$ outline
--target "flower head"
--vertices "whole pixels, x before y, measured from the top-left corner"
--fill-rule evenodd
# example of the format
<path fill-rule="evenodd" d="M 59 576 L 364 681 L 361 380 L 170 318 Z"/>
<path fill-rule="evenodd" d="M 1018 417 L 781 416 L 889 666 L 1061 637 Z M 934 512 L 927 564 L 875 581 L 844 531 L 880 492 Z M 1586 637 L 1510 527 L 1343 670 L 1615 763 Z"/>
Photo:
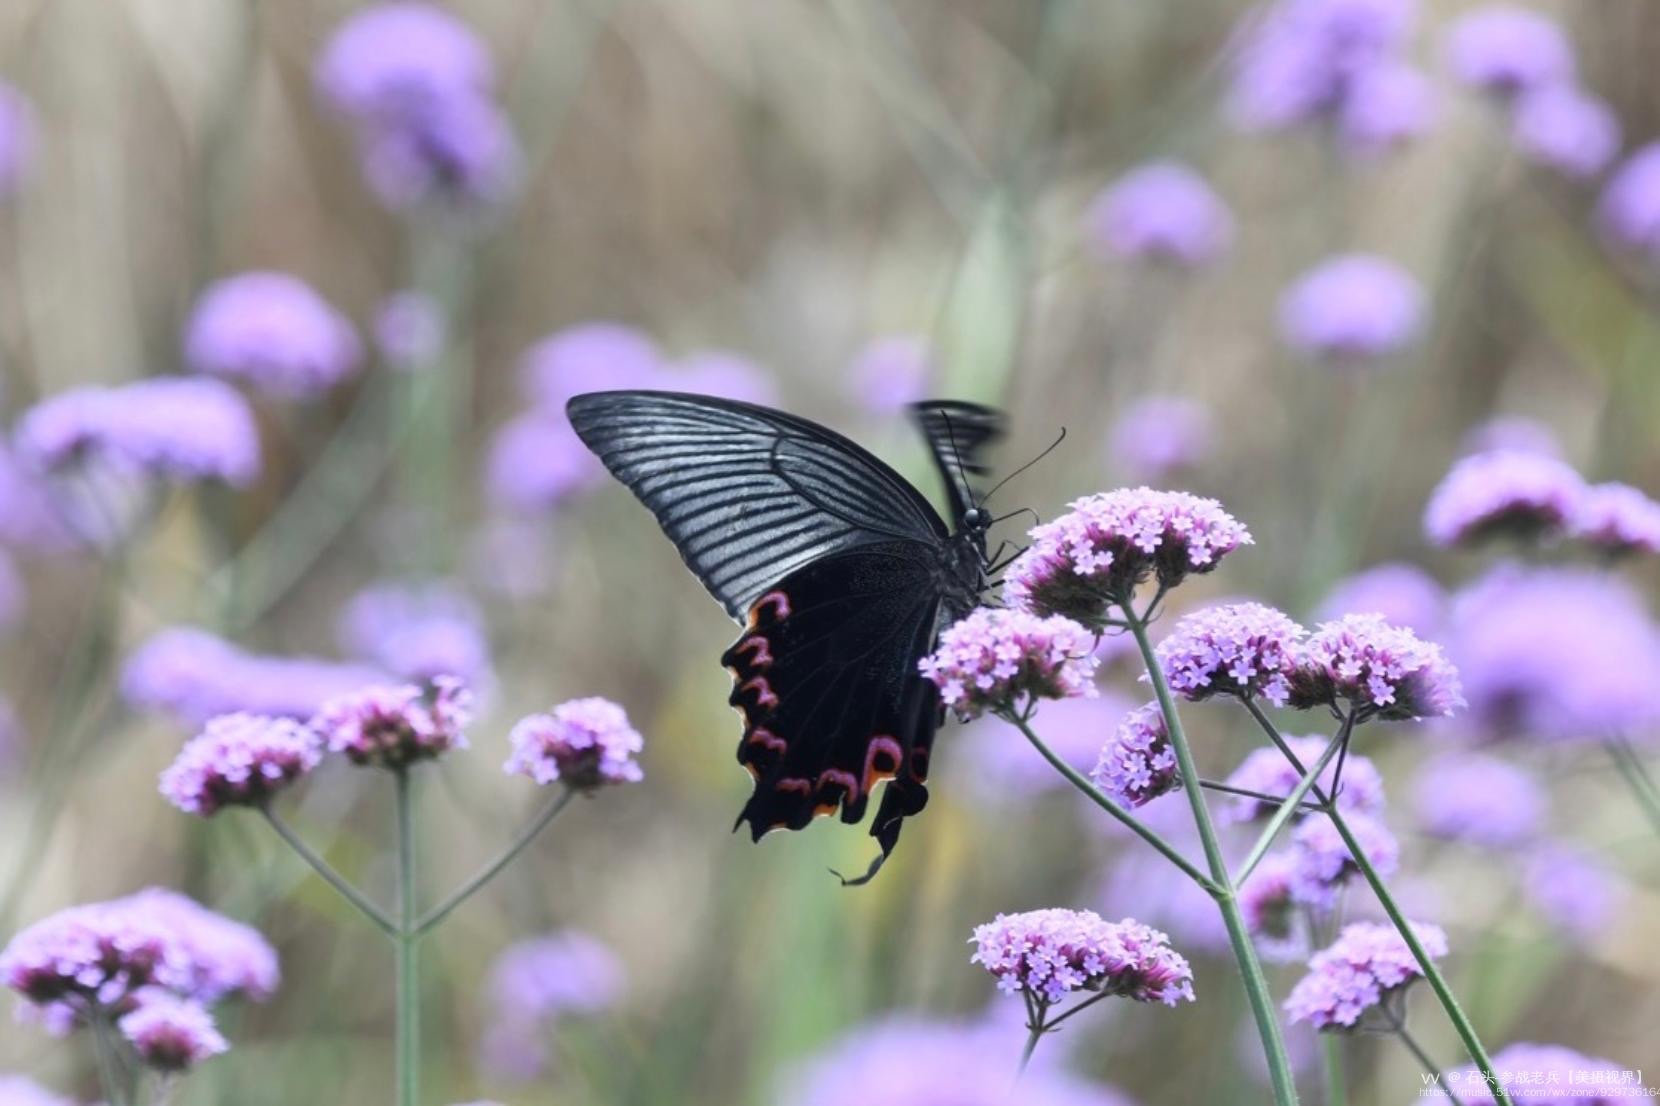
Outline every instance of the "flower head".
<path fill-rule="evenodd" d="M 1009 568 L 1003 593 L 1010 604 L 1040 615 L 1064 615 L 1086 623 L 1099 623 L 1109 605 L 1127 603 L 1137 586 L 1155 574 L 1161 587 L 1174 587 L 1190 574 L 1212 572 L 1223 556 L 1253 541 L 1247 529 L 1213 500 L 1179 492 L 1162 492 L 1143 487 L 1103 493 L 1073 501 L 1067 514 L 1030 530 L 1031 546 Z"/>
<path fill-rule="evenodd" d="M 936 376 L 933 355 L 928 339 L 919 335 L 896 334 L 876 338 L 855 355 L 848 369 L 848 376 L 855 394 L 863 408 L 875 414 L 897 414 L 908 406 L 925 398 L 929 382 Z"/>
<path fill-rule="evenodd" d="M 362 355 L 361 344 L 351 323 L 306 283 L 286 273 L 255 271 L 226 278 L 209 287 L 197 301 L 185 335 L 185 358 L 193 370 L 249 384 L 266 393 L 289 398 L 309 398 L 326 392 L 358 371 Z"/>
<path fill-rule="evenodd" d="M 1487 738 L 1526 738 L 1563 743 L 1598 741 L 1611 734 L 1640 732 L 1660 716 L 1660 693 L 1652 674 L 1660 668 L 1660 636 L 1639 593 L 1616 577 L 1584 569 L 1500 567 L 1455 596 L 1448 625 L 1449 648 L 1458 665 L 1470 707 L 1469 716 Z"/>
<path fill-rule="evenodd" d="M 1359 614 L 1320 624 L 1300 649 L 1290 677 L 1290 704 L 1298 709 L 1347 702 L 1359 719 L 1405 720 L 1446 716 L 1465 705 L 1458 673 L 1438 645 L 1422 641 L 1412 631 L 1391 624 L 1378 614 Z"/>
<path fill-rule="evenodd" d="M 1521 874 L 1521 881 L 1527 901 L 1548 924 L 1576 940 L 1587 941 L 1600 935 L 1619 914 L 1627 892 L 1622 880 L 1599 855 L 1579 846 L 1559 841 L 1547 841 L 1535 846 L 1525 858 Z"/>
<path fill-rule="evenodd" d="M 499 506 L 520 515 L 539 515 L 599 485 L 606 473 L 601 463 L 583 443 L 565 418 L 537 408 L 517 416 L 498 430 L 489 452 L 485 477 L 490 498 Z"/>
<path fill-rule="evenodd" d="M 1225 780 L 1230 786 L 1270 796 L 1289 796 L 1300 780 L 1301 774 L 1277 747 L 1260 747 L 1249 753 Z M 1343 811 L 1377 814 L 1383 810 L 1385 801 L 1381 774 L 1369 758 L 1352 752 L 1346 758 L 1340 790 L 1335 799 Z M 1254 798 L 1237 796 L 1229 799 L 1221 814 L 1224 821 L 1245 822 L 1269 818 L 1277 807 Z M 1312 769 L 1326 749 L 1329 738 L 1314 736 L 1287 736 L 1284 741 L 1304 770 Z M 1329 797 L 1335 779 L 1336 764 L 1334 759 L 1327 764 L 1317 782 Z"/>
<path fill-rule="evenodd" d="M 335 30 L 318 59 L 313 74 L 318 91 L 341 113 L 361 119 L 380 117 L 395 112 L 412 99 L 434 101 L 489 92 L 495 80 L 494 69 L 487 47 L 467 25 L 435 4 L 420 2 L 390 2 L 371 5 L 358 11 Z"/>
<path fill-rule="evenodd" d="M 1359 870 L 1354 855 L 1329 817 L 1310 817 L 1299 822 L 1292 838 L 1291 894 L 1298 903 L 1324 910 L 1330 910 L 1336 903 L 1339 889 Z M 1362 813 L 1350 812 L 1343 818 L 1359 844 L 1365 858 L 1380 874 L 1389 875 L 1398 867 L 1399 844 L 1381 821 Z"/>
<path fill-rule="evenodd" d="M 1650 263 L 1660 262 L 1660 141 L 1643 147 L 1630 156 L 1614 173 L 1598 201 L 1597 220 L 1604 237 L 1611 243 L 1645 256 Z"/>
<path fill-rule="evenodd" d="M 1259 696 L 1282 706 L 1290 693 L 1287 677 L 1305 630 L 1282 612 L 1260 604 L 1247 602 L 1206 607 L 1183 617 L 1157 647 L 1156 655 L 1173 691 L 1194 702 L 1220 694 L 1248 699 Z"/>
<path fill-rule="evenodd" d="M 374 685 L 332 700 L 324 705 L 311 724 L 326 740 L 330 752 L 342 752 L 356 764 L 400 770 L 418 761 L 435 758 L 450 750 L 468 747 L 462 730 L 472 716 L 471 694 L 459 680 L 444 675 L 433 680 L 427 688 L 410 685 Z"/>
<path fill-rule="evenodd" d="M 1534 452 L 1502 450 L 1467 456 L 1456 462 L 1432 493 L 1424 515 L 1424 531 L 1432 542 L 1443 547 L 1476 543 L 1497 536 L 1513 536 L 1522 540 L 1535 540 L 1560 533 L 1578 511 L 1586 489 L 1579 475 L 1568 465 L 1552 457 Z"/>
<path fill-rule="evenodd" d="M 228 1051 L 229 1045 L 219 1032 L 210 1013 L 198 1002 L 176 996 L 164 991 L 147 990 L 139 994 L 136 1008 L 119 1019 L 118 1027 L 143 1063 L 162 1072 L 184 1071 L 213 1056 Z"/>
<path fill-rule="evenodd" d="M 1568 523 L 1569 534 L 1574 540 L 1610 555 L 1623 555 L 1639 553 L 1660 553 L 1660 504 L 1638 489 L 1622 483 L 1605 483 L 1586 488 Z"/>
<path fill-rule="evenodd" d="M 135 651 L 123 667 L 121 683 L 123 697 L 131 706 L 168 711 L 186 722 L 202 725 L 215 716 L 240 712 L 305 719 L 312 717 L 326 701 L 364 686 L 385 681 L 385 674 L 374 669 L 313 658 L 272 656 L 247 653 L 231 643 L 199 629 L 180 626 L 159 631 Z"/>
<path fill-rule="evenodd" d="M 1445 590 L 1423 569 L 1407 563 L 1384 563 L 1362 571 L 1339 581 L 1320 604 L 1317 617 L 1324 622 L 1353 613 L 1371 613 L 1380 615 L 1394 625 L 1403 626 L 1424 637 L 1433 636 L 1441 626 L 1447 602 Z"/>
<path fill-rule="evenodd" d="M 231 996 L 244 996 L 260 1002 L 273 996 L 281 979 L 276 949 L 255 929 L 211 910 L 182 893 L 154 886 L 117 901 L 114 905 L 168 927 L 176 939 L 188 964 L 183 987 L 171 983 L 172 989 L 187 997 L 210 1004 Z"/>
<path fill-rule="evenodd" d="M 439 580 L 379 582 L 359 591 L 342 610 L 335 632 L 344 650 L 401 679 L 419 682 L 447 674 L 476 687 L 490 681 L 490 659 L 483 614 L 474 600 L 451 582 Z"/>
<path fill-rule="evenodd" d="M 1093 655 L 1094 639 L 1083 627 L 1061 616 L 1042 618 L 1024 611 L 979 608 L 941 634 L 936 652 L 920 661 L 920 672 L 940 688 L 942 702 L 964 720 L 1030 699 L 1095 695 L 1093 678 L 1097 662 Z"/>
<path fill-rule="evenodd" d="M 1055 1003 L 1076 991 L 1104 992 L 1171 1006 L 1194 999 L 1189 964 L 1169 946 L 1166 935 L 1131 920 L 1109 923 L 1092 911 L 1048 909 L 1010 915 L 999 914 L 993 922 L 976 927 L 973 939 L 976 950 L 971 959 L 997 978 L 999 989 L 1008 994 L 1028 993 L 1042 1003 Z"/>
<path fill-rule="evenodd" d="M 358 142 L 363 173 L 372 190 L 390 211 L 412 211 L 435 201 L 473 209 L 494 206 L 509 198 L 519 181 L 520 155 L 517 139 L 506 116 L 497 104 L 485 97 L 461 97 L 412 106 L 400 116 L 382 120 L 362 130 Z"/>
<path fill-rule="evenodd" d="M 414 290 L 404 290 L 393 293 L 380 302 L 374 315 L 373 332 L 376 348 L 387 365 L 400 370 L 410 371 L 428 364 L 442 351 L 445 338 L 445 322 L 442 306 L 428 294 Z"/>
<path fill-rule="evenodd" d="M 1363 254 L 1352 254 L 1330 259 L 1301 276 L 1282 295 L 1279 306 L 1279 326 L 1282 337 L 1291 347 L 1313 357 L 1337 363 L 1362 363 L 1398 352 L 1416 337 L 1424 325 L 1425 305 L 1422 291 L 1414 277 L 1387 259 Z"/>
<path fill-rule="evenodd" d="M 1391 926 L 1361 921 L 1344 927 L 1336 941 L 1309 960 L 1309 973 L 1295 985 L 1285 1005 L 1293 1023 L 1307 1021 L 1320 1030 L 1354 1029 L 1371 1009 L 1397 1001 L 1404 988 L 1423 973 L 1402 936 Z M 1445 956 L 1448 948 L 1444 932 L 1433 924 L 1409 922 L 1418 941 L 1432 959 Z"/>
<path fill-rule="evenodd" d="M 1604 102 L 1568 85 L 1552 84 L 1526 92 L 1515 102 L 1512 118 L 1512 138 L 1516 149 L 1531 161 L 1555 169 L 1572 178 L 1581 179 L 1592 177 L 1606 167 L 1619 150 L 1621 134 L 1618 118 Z"/>
<path fill-rule="evenodd" d="M 258 805 L 316 767 L 321 761 L 322 745 L 314 731 L 292 719 L 239 713 L 213 717 L 204 730 L 187 744 L 173 763 L 161 774 L 160 788 L 163 795 L 183 812 L 209 817 L 228 805 Z"/>
<path fill-rule="evenodd" d="M 1432 83 L 1421 71 L 1403 62 L 1385 62 L 1364 68 L 1350 79 L 1338 116 L 1338 135 L 1346 147 L 1355 154 L 1374 155 L 1386 153 L 1429 130 L 1436 117 L 1436 101 Z"/>
<path fill-rule="evenodd" d="M 180 482 L 218 480 L 234 486 L 245 486 L 257 476 L 260 466 L 258 435 L 251 411 L 241 396 L 221 382 L 199 378 L 157 377 L 114 387 L 81 387 L 50 396 L 24 413 L 15 435 L 19 454 L 43 470 L 56 470 L 88 458 L 124 471 Z"/>
<path fill-rule="evenodd" d="M 1548 795 L 1533 774 L 1497 758 L 1474 753 L 1451 753 L 1436 757 L 1418 770 L 1414 808 L 1422 828 L 1434 836 L 1499 849 L 1515 848 L 1533 839 L 1541 829 L 1548 807 Z"/>
<path fill-rule="evenodd" d="M 489 972 L 488 991 L 496 1017 L 528 1021 L 542 1021 L 568 1014 L 593 1014 L 609 1008 L 620 999 L 624 983 L 623 969 L 615 954 L 601 942 L 587 934 L 571 931 L 550 934 L 512 944 L 497 957 Z"/>
<path fill-rule="evenodd" d="M 1449 27 L 1446 44 L 1448 60 L 1457 80 L 1468 86 L 1506 96 L 1541 87 L 1571 82 L 1575 67 L 1572 51 L 1559 25 L 1539 13 L 1520 8 L 1496 4 L 1476 9 L 1460 17 Z"/>
<path fill-rule="evenodd" d="M 643 771 L 636 759 L 643 747 L 643 737 L 630 725 L 623 708 L 607 699 L 593 697 L 567 701 L 547 713 L 530 715 L 515 725 L 508 738 L 514 749 L 503 768 L 508 773 L 524 775 L 541 785 L 561 781 L 573 789 L 589 791 L 608 785 L 643 780 Z"/>
<path fill-rule="evenodd" d="M 1307 915 L 1295 892 L 1299 863 L 1294 855 L 1284 850 L 1265 855 L 1239 888 L 1239 904 L 1249 931 L 1253 936 L 1259 952 L 1267 960 L 1285 963 L 1308 955 L 1309 937 Z"/>
<path fill-rule="evenodd" d="M 37 126 L 34 109 L 28 100 L 13 86 L 0 82 L 0 199 L 10 196 L 18 190 L 34 159 L 38 142 Z"/>
<path fill-rule="evenodd" d="M 1181 786 L 1176 754 L 1170 744 L 1164 717 L 1158 702 L 1151 702 L 1131 712 L 1122 720 L 1114 737 L 1103 747 L 1091 777 L 1102 790 L 1128 807 L 1138 807 Z"/>
<path fill-rule="evenodd" d="M 1087 216 L 1091 236 L 1101 249 L 1123 258 L 1164 261 L 1190 268 L 1213 262 L 1231 246 L 1234 230 L 1232 214 L 1203 178 L 1185 165 L 1172 162 L 1155 162 L 1136 167 L 1102 192 L 1093 203 Z"/>
<path fill-rule="evenodd" d="M 22 1076 L 0 1075 L 0 1106 L 76 1106 L 73 1100 L 50 1092 L 33 1081 Z"/>
<path fill-rule="evenodd" d="M 1110 457 L 1117 469 L 1137 479 L 1159 479 L 1199 463 L 1212 451 L 1213 423 L 1209 410 L 1201 403 L 1182 396 L 1149 395 L 1130 404 L 1116 421 L 1109 442 Z"/>

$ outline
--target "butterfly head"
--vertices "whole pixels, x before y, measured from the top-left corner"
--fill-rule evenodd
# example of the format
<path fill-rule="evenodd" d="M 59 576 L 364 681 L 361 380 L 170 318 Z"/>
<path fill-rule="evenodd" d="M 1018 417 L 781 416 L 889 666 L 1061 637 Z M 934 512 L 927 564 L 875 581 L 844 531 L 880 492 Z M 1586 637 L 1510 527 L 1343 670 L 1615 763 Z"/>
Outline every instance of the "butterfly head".
<path fill-rule="evenodd" d="M 993 521 L 989 512 L 978 506 L 973 506 L 964 511 L 961 517 L 960 524 L 961 530 L 965 533 L 982 537 L 989 531 Z"/>

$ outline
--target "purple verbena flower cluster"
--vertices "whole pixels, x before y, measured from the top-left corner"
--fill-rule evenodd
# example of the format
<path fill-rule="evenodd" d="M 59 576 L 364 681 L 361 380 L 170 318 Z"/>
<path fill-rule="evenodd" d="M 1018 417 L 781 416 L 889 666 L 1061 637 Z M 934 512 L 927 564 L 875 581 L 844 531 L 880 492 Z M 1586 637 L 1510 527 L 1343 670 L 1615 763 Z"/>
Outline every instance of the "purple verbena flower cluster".
<path fill-rule="evenodd" d="M 1432 542 L 1441 546 L 1469 544 L 1497 536 L 1511 536 L 1528 541 L 1560 533 L 1575 515 L 1585 492 L 1583 480 L 1572 468 L 1556 458 L 1530 451 L 1503 450 L 1469 455 L 1456 462 L 1431 495 L 1424 516 L 1424 531 Z"/>
<path fill-rule="evenodd" d="M 1339 581 L 1320 604 L 1317 614 L 1318 621 L 1330 621 L 1351 613 L 1372 613 L 1380 615 L 1392 624 L 1406 628 L 1428 640 L 1439 632 L 1445 615 L 1447 596 L 1440 584 L 1420 567 L 1404 563 L 1384 563 L 1362 571 Z"/>
<path fill-rule="evenodd" d="M 1660 263 L 1660 141 L 1644 146 L 1631 155 L 1613 174 L 1598 201 L 1596 216 L 1600 232 L 1611 245 L 1632 252 L 1652 266 Z"/>
<path fill-rule="evenodd" d="M 182 1072 L 211 1057 L 228 1051 L 229 1045 L 218 1029 L 210 1012 L 198 1002 L 156 989 L 145 989 L 136 996 L 137 1006 L 118 1020 L 118 1027 L 141 1061 L 156 1070 L 168 1073 Z"/>
<path fill-rule="evenodd" d="M 278 397 L 302 399 L 319 396 L 354 375 L 362 360 L 362 346 L 351 323 L 306 283 L 284 272 L 254 271 L 228 277 L 210 286 L 197 300 L 184 340 L 186 362 L 196 371 L 241 382 Z"/>
<path fill-rule="evenodd" d="M 1310 938 L 1304 905 L 1296 894 L 1299 872 L 1297 859 L 1291 852 L 1281 851 L 1265 855 L 1238 889 L 1239 904 L 1247 926 L 1261 955 L 1266 959 L 1278 962 L 1290 962 L 1308 956 Z"/>
<path fill-rule="evenodd" d="M 1139 807 L 1179 787 L 1181 783 L 1176 754 L 1171 744 L 1162 710 L 1157 702 L 1150 702 L 1132 711 L 1121 721 L 1113 738 L 1102 749 L 1090 777 L 1102 791 L 1130 807 Z"/>
<path fill-rule="evenodd" d="M 1361 922 L 1345 926 L 1335 943 L 1315 954 L 1309 962 L 1310 972 L 1296 984 L 1284 1006 L 1293 1022 L 1308 1022 L 1320 1030 L 1354 1029 L 1370 1010 L 1395 1000 L 1423 972 L 1405 941 L 1392 926 Z M 1409 923 L 1415 936 L 1431 958 L 1445 956 L 1448 948 L 1444 931 L 1428 923 Z"/>
<path fill-rule="evenodd" d="M 1261 747 L 1250 752 L 1224 781 L 1231 786 L 1271 796 L 1288 796 L 1300 780 L 1300 773 L 1277 747 Z M 1343 811 L 1377 814 L 1386 806 L 1381 774 L 1369 758 L 1351 752 L 1345 762 L 1341 789 L 1335 799 Z M 1270 817 L 1276 807 L 1253 797 L 1238 796 L 1229 798 L 1221 813 L 1223 821 L 1246 822 Z M 1327 737 L 1315 736 L 1287 736 L 1284 741 L 1305 770 L 1316 764 L 1328 745 Z M 1337 764 L 1329 761 L 1317 783 L 1330 796 Z"/>
<path fill-rule="evenodd" d="M 1188 961 L 1170 948 L 1166 935 L 1131 920 L 1111 924 L 1092 911 L 1046 909 L 1011 915 L 1000 914 L 993 922 L 976 927 L 973 940 L 977 950 L 971 958 L 997 978 L 999 989 L 1008 994 L 1028 993 L 1041 1003 L 1052 1004 L 1077 991 L 1104 992 L 1172 1006 L 1194 998 Z"/>
<path fill-rule="evenodd" d="M 1359 869 L 1354 856 L 1330 817 L 1318 816 L 1301 819 L 1292 835 L 1291 854 L 1293 869 L 1291 876 L 1291 894 L 1297 903 L 1323 910 L 1330 910 L 1336 905 L 1339 891 Z M 1379 874 L 1388 875 L 1397 869 L 1400 856 L 1399 843 L 1382 822 L 1368 814 L 1351 812 L 1344 815 L 1344 821 L 1359 843 L 1365 858 Z"/>
<path fill-rule="evenodd" d="M 1298 662 L 1290 678 L 1290 704 L 1298 709 L 1347 703 L 1360 719 L 1404 720 L 1448 716 L 1464 705 L 1459 675 L 1437 644 L 1424 642 L 1408 629 L 1391 625 L 1379 614 L 1359 614 L 1320 624 L 1300 649 Z"/>
<path fill-rule="evenodd" d="M 1218 694 L 1238 696 L 1243 699 L 1262 697 L 1277 705 L 1284 705 L 1290 693 L 1289 677 L 1305 631 L 1282 612 L 1260 604 L 1247 602 L 1206 607 L 1183 617 L 1158 645 L 1155 653 L 1172 690 L 1190 700 L 1199 701 Z"/>
<path fill-rule="evenodd" d="M 1160 261 L 1186 267 L 1198 267 L 1214 261 L 1228 250 L 1235 232 L 1231 212 L 1200 175 L 1183 164 L 1161 161 L 1136 167 L 1104 190 L 1092 203 L 1087 218 L 1091 238 L 1102 252 L 1124 258 Z"/>
<path fill-rule="evenodd" d="M 630 724 L 622 707 L 606 699 L 592 697 L 561 703 L 550 712 L 530 715 L 514 725 L 509 738 L 513 751 L 503 768 L 507 772 L 523 775 L 542 785 L 559 782 L 580 791 L 644 779 L 636 756 L 643 748 L 643 738 Z"/>
<path fill-rule="evenodd" d="M 1660 553 L 1660 504 L 1638 489 L 1622 483 L 1603 483 L 1586 488 L 1568 522 L 1569 536 L 1583 545 L 1612 556 Z"/>
<path fill-rule="evenodd" d="M 597 1014 L 615 1005 L 624 987 L 623 969 L 613 952 L 595 938 L 577 931 L 548 934 L 516 943 L 503 950 L 490 967 L 486 988 L 490 1004 L 489 1021 L 477 1044 L 480 1058 L 494 1075 L 523 1083 L 544 1076 L 551 1062 L 546 1042 L 556 1023 L 564 1017 Z"/>
<path fill-rule="evenodd" d="M 161 774 L 160 789 L 164 797 L 184 812 L 208 818 L 229 805 L 258 806 L 302 776 L 308 774 L 322 761 L 323 745 L 317 734 L 307 726 L 290 718 L 235 713 L 213 717 L 200 734 L 187 743 L 173 763 Z"/>
<path fill-rule="evenodd" d="M 1211 572 L 1226 554 L 1253 541 L 1249 531 L 1213 500 L 1181 492 L 1162 492 L 1142 487 L 1103 493 L 1073 501 L 1067 514 L 1030 530 L 1031 546 L 1011 565 L 1005 578 L 1004 595 L 1009 603 L 1041 615 L 1061 614 L 1088 624 L 1099 624 L 1111 604 L 1127 604 L 1136 586 L 1155 575 L 1161 587 L 1175 587 L 1189 574 Z"/>
<path fill-rule="evenodd" d="M 1097 664 L 1093 636 L 1081 626 L 1061 616 L 1041 617 L 1024 611 L 980 608 L 941 633 L 936 651 L 920 661 L 919 670 L 940 689 L 941 701 L 964 721 L 1037 698 L 1055 699 L 1096 694 L 1093 678 Z"/>
<path fill-rule="evenodd" d="M 1511 849 L 1530 843 L 1541 830 L 1548 809 L 1548 797 L 1541 783 L 1528 771 L 1494 757 L 1468 752 L 1443 754 L 1423 765 L 1416 778 L 1414 809 L 1421 826 L 1433 836 L 1498 849 Z"/>
<path fill-rule="evenodd" d="M 341 611 L 335 633 L 343 650 L 398 678 L 419 682 L 450 675 L 476 688 L 491 682 L 489 647 L 486 638 L 483 612 L 470 596 L 449 581 L 421 581 L 384 581 L 358 591 Z"/>
<path fill-rule="evenodd" d="M 450 750 L 468 747 L 463 730 L 472 717 L 472 696 L 463 683 L 449 676 L 439 676 L 424 687 L 412 685 L 381 685 L 364 688 L 325 703 L 312 724 L 332 752 L 343 753 L 356 764 L 401 770 L 416 762 L 437 757 Z"/>
<path fill-rule="evenodd" d="M 1198 464 L 1210 454 L 1213 443 L 1213 421 L 1209 410 L 1200 402 L 1181 396 L 1151 394 L 1129 404 L 1114 424 L 1109 443 L 1110 459 L 1116 469 L 1137 480 L 1158 480 Z"/>
<path fill-rule="evenodd" d="M 1336 365 L 1363 365 L 1404 349 L 1422 331 L 1426 310 L 1423 292 L 1416 280 L 1401 267 L 1383 258 L 1364 254 L 1352 254 L 1329 259 L 1299 277 L 1282 295 L 1279 306 L 1279 331 L 1288 345 L 1302 353 Z"/>
<path fill-rule="evenodd" d="M 1574 79 L 1575 65 L 1572 50 L 1560 26 L 1541 14 L 1518 7 L 1496 4 L 1478 8 L 1458 18 L 1447 31 L 1446 50 L 1449 64 L 1456 77 L 1467 86 L 1507 97 L 1536 89 L 1559 86 Z"/>

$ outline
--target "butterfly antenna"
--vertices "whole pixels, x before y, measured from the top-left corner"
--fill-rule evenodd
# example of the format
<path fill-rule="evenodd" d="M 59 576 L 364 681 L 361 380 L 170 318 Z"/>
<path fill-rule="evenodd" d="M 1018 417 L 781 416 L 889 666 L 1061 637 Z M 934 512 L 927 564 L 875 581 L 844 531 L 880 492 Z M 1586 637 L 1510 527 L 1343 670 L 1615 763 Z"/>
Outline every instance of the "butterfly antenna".
<path fill-rule="evenodd" d="M 1030 461 L 1008 474 L 983 496 L 980 501 L 983 505 L 999 490 L 1010 481 L 1036 465 L 1050 454 L 1065 440 L 1067 430 L 1063 427 L 1054 442 Z"/>

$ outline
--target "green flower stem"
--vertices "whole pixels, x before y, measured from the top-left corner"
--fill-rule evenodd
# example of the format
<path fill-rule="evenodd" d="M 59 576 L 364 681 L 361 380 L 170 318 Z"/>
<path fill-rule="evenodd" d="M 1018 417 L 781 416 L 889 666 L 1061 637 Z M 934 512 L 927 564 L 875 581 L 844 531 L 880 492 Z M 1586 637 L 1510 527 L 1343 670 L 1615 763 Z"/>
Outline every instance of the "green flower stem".
<path fill-rule="evenodd" d="M 273 830 L 321 877 L 388 936 L 397 939 L 399 935 L 399 928 L 395 922 L 300 838 L 297 833 L 268 806 L 262 806 L 260 810 Z"/>
<path fill-rule="evenodd" d="M 1347 1098 L 1342 1051 L 1342 1040 L 1337 1034 L 1321 1034 L 1321 1061 L 1324 1080 L 1326 1106 L 1346 1106 Z"/>
<path fill-rule="evenodd" d="M 1170 742 L 1176 753 L 1183 786 L 1193 813 L 1211 875 L 1212 894 L 1221 913 L 1263 1047 L 1277 1105 L 1292 1106 L 1299 1100 L 1274 1003 L 1236 896 L 1199 780 L 1199 775 L 1171 693 L 1147 633 L 1146 622 L 1125 603 L 1123 608 L 1164 716 Z"/>
<path fill-rule="evenodd" d="M 98 1070 L 100 1084 L 108 1106 L 131 1106 L 131 1100 L 125 1090 L 126 1082 L 121 1076 L 113 1025 L 107 1012 L 101 1009 L 93 1012 L 89 1018 L 92 1030 L 93 1050 Z"/>
<path fill-rule="evenodd" d="M 414 938 L 421 938 L 444 921 L 444 919 L 490 881 L 514 860 L 571 801 L 578 793 L 575 789 L 566 787 L 547 804 L 536 818 L 518 838 L 449 897 L 416 921 L 411 932 Z"/>
<path fill-rule="evenodd" d="M 1344 842 L 1353 860 L 1411 952 L 1470 1056 L 1487 1080 L 1497 1106 L 1515 1106 L 1508 1093 L 1497 1081 L 1491 1059 L 1441 972 L 1427 952 L 1359 842 L 1353 834 L 1341 810 L 1316 786 L 1311 789 Z M 1301 766 L 1272 723 L 1255 704 L 1247 700 L 1246 705 L 1259 724 L 1299 771 Z"/>
<path fill-rule="evenodd" d="M 1010 712 L 1001 716 L 1017 727 L 1044 758 L 1083 794 L 1151 846 L 1207 892 L 1215 896 L 1221 888 L 1201 871 L 1170 843 L 1102 792 L 1087 778 L 1053 752 L 1032 728 L 1028 717 Z"/>
<path fill-rule="evenodd" d="M 1297 785 L 1271 817 L 1235 878 L 1235 886 L 1243 885 L 1260 862 L 1289 818 L 1297 811 L 1304 796 L 1311 790 L 1333 756 L 1347 742 L 1353 719 L 1347 719 L 1313 766 L 1303 774 Z"/>
<path fill-rule="evenodd" d="M 1622 737 L 1611 737 L 1604 743 L 1640 807 L 1655 829 L 1660 831 L 1660 789 L 1647 771 L 1636 751 Z"/>
<path fill-rule="evenodd" d="M 1438 1074 L 1441 1069 L 1422 1046 L 1408 1030 L 1403 1019 L 1381 1005 L 1379 1008 L 1392 1025 L 1393 1031 L 1418 1062 L 1426 1074 Z M 1450 1087 L 1442 1086 L 1441 1090 L 1446 1099 L 1456 1106 L 1464 1106 L 1463 1102 Z"/>
<path fill-rule="evenodd" d="M 419 936 L 416 932 L 416 841 L 410 771 L 401 767 L 394 774 L 396 789 L 398 920 L 396 943 L 396 1073 L 398 1106 L 419 1106 L 420 1010 L 418 947 Z"/>

